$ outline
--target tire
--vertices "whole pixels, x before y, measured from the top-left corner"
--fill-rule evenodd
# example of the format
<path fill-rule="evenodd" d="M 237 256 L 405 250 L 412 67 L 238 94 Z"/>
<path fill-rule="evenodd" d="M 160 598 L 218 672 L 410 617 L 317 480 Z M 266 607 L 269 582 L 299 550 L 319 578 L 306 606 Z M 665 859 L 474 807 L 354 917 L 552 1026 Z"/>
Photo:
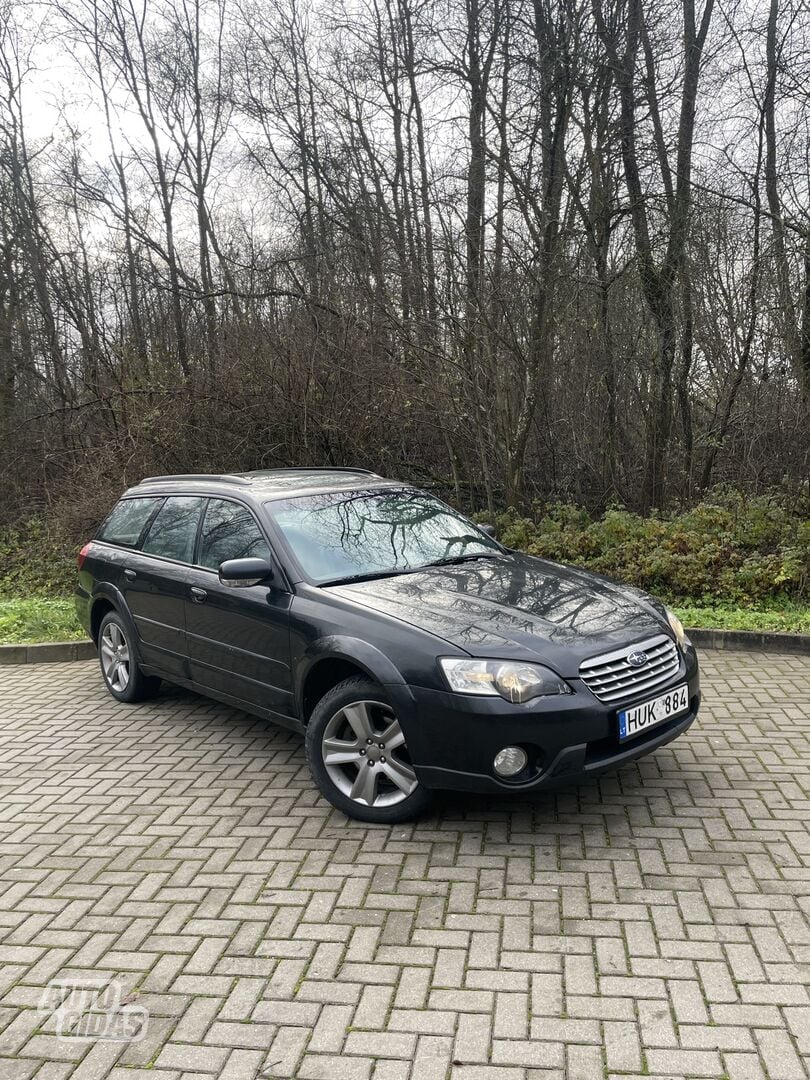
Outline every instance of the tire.
<path fill-rule="evenodd" d="M 432 794 L 419 783 L 413 769 L 402 732 L 391 704 L 380 685 L 365 677 L 352 677 L 333 687 L 315 706 L 306 731 L 306 750 L 308 763 L 318 789 L 329 802 L 348 816 L 361 821 L 382 824 L 392 824 L 413 819 L 425 811 L 432 801 Z"/>
<path fill-rule="evenodd" d="M 117 611 L 111 611 L 104 616 L 99 627 L 98 650 L 102 678 L 109 693 L 119 701 L 132 703 L 148 699 L 157 693 L 161 684 L 160 678 L 144 675 L 139 667 L 137 652 L 132 639 L 132 633 Z"/>

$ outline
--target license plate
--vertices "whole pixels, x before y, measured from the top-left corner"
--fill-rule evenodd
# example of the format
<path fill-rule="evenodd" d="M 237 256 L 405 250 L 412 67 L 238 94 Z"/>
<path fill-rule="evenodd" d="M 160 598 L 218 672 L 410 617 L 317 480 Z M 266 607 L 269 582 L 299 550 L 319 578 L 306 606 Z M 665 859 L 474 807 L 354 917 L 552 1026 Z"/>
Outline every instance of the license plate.
<path fill-rule="evenodd" d="M 682 684 L 653 699 L 618 713 L 619 721 L 619 740 L 630 739 L 655 726 L 663 723 L 688 710 L 689 706 L 688 685 Z"/>

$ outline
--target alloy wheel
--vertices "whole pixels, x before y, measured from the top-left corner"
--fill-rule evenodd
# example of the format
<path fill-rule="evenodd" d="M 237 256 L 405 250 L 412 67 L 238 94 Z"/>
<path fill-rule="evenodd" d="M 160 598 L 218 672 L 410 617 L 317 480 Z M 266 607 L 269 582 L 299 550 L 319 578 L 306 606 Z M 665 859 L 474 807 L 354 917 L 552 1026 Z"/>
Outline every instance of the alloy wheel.
<path fill-rule="evenodd" d="M 325 727 L 321 745 L 322 760 L 330 779 L 345 796 L 360 804 L 372 807 L 393 806 L 407 798 L 416 790 L 418 783 L 407 749 L 403 732 L 392 708 L 380 702 L 364 700 L 344 706 L 333 715 Z"/>
<path fill-rule="evenodd" d="M 114 622 L 109 622 L 104 628 L 101 637 L 100 646 L 101 660 L 104 676 L 110 688 L 120 693 L 125 692 L 130 680 L 130 653 L 128 643 L 119 625 Z"/>

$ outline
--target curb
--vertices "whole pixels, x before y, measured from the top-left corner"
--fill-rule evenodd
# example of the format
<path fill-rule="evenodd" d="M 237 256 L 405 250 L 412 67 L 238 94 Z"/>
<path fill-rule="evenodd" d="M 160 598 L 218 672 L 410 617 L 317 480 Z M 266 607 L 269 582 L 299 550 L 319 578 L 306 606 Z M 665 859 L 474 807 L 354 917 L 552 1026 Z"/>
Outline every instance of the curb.
<path fill-rule="evenodd" d="M 687 628 L 686 632 L 696 646 L 721 650 L 762 651 L 810 655 L 810 635 L 773 632 L 734 631 L 699 628 Z M 93 641 L 83 641 L 21 645 L 0 645 L 0 666 L 5 666 L 32 663 L 46 663 L 89 660 L 96 657 L 97 651 Z"/>
<path fill-rule="evenodd" d="M 791 633 L 721 630 L 702 628 L 687 629 L 686 633 L 695 645 L 721 650 L 762 651 L 810 655 L 810 635 Z"/>
<path fill-rule="evenodd" d="M 97 654 L 95 643 L 90 640 L 82 641 L 11 645 L 0 645 L 0 666 L 36 663 L 50 663 L 93 659 Z"/>

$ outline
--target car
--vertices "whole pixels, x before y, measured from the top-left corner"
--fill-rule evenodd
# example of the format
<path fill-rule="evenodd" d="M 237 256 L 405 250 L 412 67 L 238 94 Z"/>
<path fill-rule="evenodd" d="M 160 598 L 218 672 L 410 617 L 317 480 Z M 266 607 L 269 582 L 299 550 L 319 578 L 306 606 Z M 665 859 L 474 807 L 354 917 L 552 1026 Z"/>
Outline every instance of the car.
<path fill-rule="evenodd" d="M 436 790 L 523 794 L 567 782 L 578 782 L 650 753 L 684 733 L 697 717 L 700 695 L 697 655 L 677 617 L 655 598 L 590 573 L 511 550 L 496 540 L 492 527 L 476 524 L 427 491 L 360 469 L 291 468 L 224 474 L 150 476 L 126 491 L 80 555 L 76 603 L 81 622 L 97 645 L 103 682 L 114 699 L 129 703 L 155 695 L 164 679 L 302 733 L 312 777 L 323 795 L 335 808 L 361 821 L 394 824 L 425 812 Z"/>

